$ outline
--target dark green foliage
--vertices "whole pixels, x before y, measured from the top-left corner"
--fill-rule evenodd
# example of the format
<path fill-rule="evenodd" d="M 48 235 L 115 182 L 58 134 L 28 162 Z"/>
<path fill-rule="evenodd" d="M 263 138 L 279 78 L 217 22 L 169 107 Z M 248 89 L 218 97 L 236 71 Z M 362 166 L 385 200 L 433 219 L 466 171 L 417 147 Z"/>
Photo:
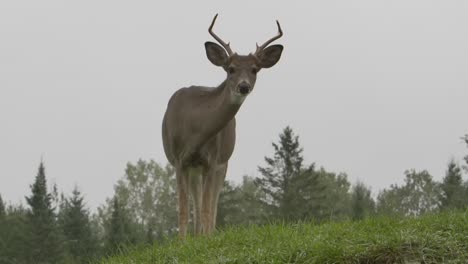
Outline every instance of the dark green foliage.
<path fill-rule="evenodd" d="M 425 213 L 437 211 L 440 205 L 440 201 L 439 199 L 441 192 L 439 185 L 433 181 L 432 176 L 426 171 L 416 172 L 414 169 L 406 171 L 405 186 L 392 185 L 387 191 L 386 189 L 379 193 L 378 200 L 378 212 L 380 213 L 389 215 L 394 214 L 404 216 L 415 216 L 425 214 Z"/>
<path fill-rule="evenodd" d="M 57 226 L 56 219 L 55 208 L 52 207 L 52 196 L 47 190 L 45 171 L 42 161 L 34 183 L 31 187 L 32 195 L 26 198 L 27 202 L 30 207 L 27 216 L 30 234 L 28 243 L 29 247 L 28 251 L 31 263 L 43 264 L 59 263 L 63 258 L 63 244 L 61 238 L 60 232 Z"/>
<path fill-rule="evenodd" d="M 331 222 L 318 225 L 311 223 L 277 224 L 243 227 L 232 227 L 208 237 L 203 237 L 190 238 L 185 241 L 174 240 L 168 243 L 147 248 L 131 250 L 122 255 L 112 257 L 102 262 L 102 264 L 165 263 L 188 263 L 192 264 L 219 263 L 269 263 L 273 264 L 294 263 L 320 264 L 325 263 L 465 263 L 468 258 L 468 238 L 466 234 L 468 229 L 467 212 L 451 212 L 440 214 L 431 214 L 421 217 L 398 218 L 378 217 L 367 218 L 362 221 L 349 221 Z"/>
<path fill-rule="evenodd" d="M 383 189 L 378 195 L 377 200 L 377 204 L 376 208 L 377 210 L 377 214 L 382 215 L 397 215 L 402 216 L 406 213 L 403 209 L 401 205 L 402 205 L 402 198 L 403 192 L 401 187 L 393 183 L 389 188 Z"/>
<path fill-rule="evenodd" d="M 68 262 L 75 263 L 84 263 L 96 257 L 99 248 L 98 239 L 92 228 L 90 221 L 89 213 L 88 209 L 86 209 L 83 201 L 84 199 L 79 190 L 75 187 L 70 198 L 64 199 L 62 203 L 59 221 L 64 236 L 68 254 Z"/>
<path fill-rule="evenodd" d="M 314 166 L 303 167 L 302 149 L 299 144 L 299 140 L 290 127 L 286 127 L 280 135 L 280 139 L 279 144 L 273 143 L 274 153 L 273 158 L 265 157 L 266 167 L 259 167 L 259 171 L 263 177 L 256 179 L 255 183 L 265 194 L 263 201 L 269 210 L 269 214 L 275 218 L 293 220 L 305 219 L 314 215 L 319 206 L 317 199 L 321 197 L 323 189 L 318 173 L 314 173 Z"/>
<path fill-rule="evenodd" d="M 224 187 L 221 193 L 218 205 L 217 222 L 217 226 L 221 227 L 229 225 L 240 225 L 261 224 L 265 222 L 267 218 L 267 212 L 262 200 L 265 196 L 261 189 L 254 184 L 254 178 L 247 176 L 243 176 L 243 182 L 239 185 L 234 185 L 227 181 L 225 182 Z"/>
<path fill-rule="evenodd" d="M 406 175 L 404 193 L 404 199 L 402 204 L 409 215 L 419 215 L 430 212 L 434 212 L 438 209 L 440 202 L 438 198 L 440 195 L 440 190 L 437 184 L 433 180 L 431 175 L 426 171 L 417 172 L 414 170 L 410 170 L 405 173 Z"/>
<path fill-rule="evenodd" d="M 465 167 L 464 167 L 467 172 L 468 172 L 468 156 L 467 154 L 464 158 L 466 165 L 465 163 Z M 468 134 L 466 135 L 462 138 L 465 142 L 467 147 L 468 147 Z"/>
<path fill-rule="evenodd" d="M 152 244 L 155 242 L 155 231 L 153 229 L 153 225 L 150 225 L 147 230 L 146 237 L 146 241 L 145 241 L 146 243 L 151 245 Z"/>
<path fill-rule="evenodd" d="M 299 145 L 298 136 L 294 136 L 293 130 L 289 127 L 286 127 L 280 135 L 280 144 L 272 143 L 274 150 L 274 154 L 273 158 L 265 157 L 266 167 L 260 167 L 258 168 L 263 177 L 256 180 L 256 183 L 267 196 L 264 202 L 270 207 L 272 216 L 283 218 L 289 218 L 290 216 L 291 209 L 295 207 L 293 204 L 296 191 L 294 188 L 294 180 L 302 171 L 302 166 L 303 158 L 301 154 L 303 150 Z"/>
<path fill-rule="evenodd" d="M 327 195 L 324 191 L 328 188 L 325 177 L 320 171 L 315 171 L 314 165 L 309 165 L 311 166 L 301 168 L 300 173 L 291 179 L 291 194 L 292 207 L 290 209 L 288 218 L 292 220 L 322 219 L 324 215 L 329 215 L 328 212 L 324 213 L 327 209 L 327 205 L 324 204 Z"/>
<path fill-rule="evenodd" d="M 91 215 L 85 205 L 83 196 L 76 188 L 70 196 L 59 196 L 57 185 L 53 186 L 52 192 L 48 193 L 44 167 L 42 162 L 32 188 L 32 194 L 26 199 L 30 209 L 5 204 L 0 195 L 0 264 L 59 263 L 86 263 L 97 256 L 117 254 L 143 244 L 159 244 L 155 248 L 137 257 L 136 263 L 180 262 L 195 263 L 232 263 L 342 263 L 398 263 L 420 261 L 439 263 L 450 260 L 460 263 L 467 258 L 466 215 L 454 217 L 448 212 L 440 217 L 423 216 L 429 219 L 405 227 L 402 223 L 410 221 L 400 216 L 418 216 L 440 210 L 460 210 L 468 205 L 468 181 L 463 183 L 461 167 L 450 161 L 445 177 L 441 183 L 435 182 L 427 171 L 409 170 L 405 172 L 405 182 L 401 185 L 393 185 L 379 193 L 376 203 L 372 198 L 370 189 L 360 182 L 352 187 L 345 173 L 334 173 L 311 165 L 305 166 L 299 139 L 288 126 L 280 134 L 279 143 L 273 143 L 274 152 L 273 157 L 265 157 L 265 167 L 259 167 L 261 179 L 245 176 L 240 184 L 225 182 L 218 205 L 217 226 L 222 228 L 213 237 L 189 238 L 187 243 L 182 245 L 169 239 L 177 231 L 176 196 L 175 179 L 172 167 L 162 167 L 153 160 L 127 164 L 124 177 L 117 182 L 113 199 L 109 199 L 98 210 L 98 214 Z M 399 216 L 395 218 L 383 218 L 377 214 Z M 236 225 L 256 225 L 247 230 Z M 190 243 L 194 246 L 185 252 L 182 248 Z M 463 159 L 468 173 L 468 155 Z M 345 219 L 362 220 L 354 224 Z M 282 225 L 270 225 L 280 219 Z M 338 224 L 325 223 L 337 220 L 342 223 Z M 463 139 L 468 147 L 468 134 Z M 301 224 L 310 220 L 313 224 Z"/>
<path fill-rule="evenodd" d="M 6 213 L 5 210 L 5 205 L 2 198 L 1 193 L 0 195 L 0 220 L 4 218 Z"/>
<path fill-rule="evenodd" d="M 323 221 L 330 220 L 335 220 L 347 218 L 350 214 L 351 205 L 350 184 L 345 173 L 339 173 L 329 172 L 322 168 L 315 172 L 323 185 L 322 189 L 318 190 L 324 194 L 317 201 L 319 208 L 320 208 L 315 215 L 315 217 Z"/>
<path fill-rule="evenodd" d="M 217 227 L 221 227 L 233 224 L 230 218 L 239 214 L 239 209 L 238 205 L 241 198 L 239 193 L 238 186 L 236 186 L 232 183 L 225 180 L 223 188 L 220 194 L 218 205 L 217 213 L 217 217 L 216 221 Z"/>
<path fill-rule="evenodd" d="M 152 239 L 161 240 L 167 236 L 171 236 L 176 232 L 177 222 L 177 202 L 175 178 L 172 167 L 168 166 L 164 168 L 154 161 L 147 161 L 139 160 L 136 164 L 128 163 L 126 168 L 124 177 L 118 181 L 115 187 L 115 196 L 121 205 L 125 210 L 128 215 L 128 218 L 132 220 L 131 229 L 136 232 L 135 236 L 139 237 L 136 242 L 141 243 Z M 106 205 L 99 207 L 99 214 L 103 222 L 108 222 L 110 217 L 112 205 L 112 201 L 108 200 Z"/>
<path fill-rule="evenodd" d="M 137 239 L 136 237 L 135 230 L 132 229 L 132 225 L 131 220 L 128 213 L 123 206 L 119 201 L 117 197 L 114 197 L 112 210 L 111 217 L 108 223 L 106 235 L 106 252 L 113 254 L 120 251 L 127 245 L 135 244 Z"/>
<path fill-rule="evenodd" d="M 442 194 L 440 199 L 441 201 L 441 209 L 459 209 L 464 208 L 467 204 L 467 198 L 465 192 L 465 188 L 463 184 L 462 176 L 460 167 L 452 160 L 448 165 L 447 171 L 445 176 L 440 186 L 441 186 Z"/>
<path fill-rule="evenodd" d="M 5 211 L 5 215 L 0 221 L 0 263 L 4 263 L 27 264 L 31 263 L 30 258 L 26 253 L 30 250 L 28 242 L 30 239 L 30 229 L 28 223 L 27 210 L 21 206 L 14 207 L 10 205 Z"/>
<path fill-rule="evenodd" d="M 117 182 L 113 199 L 108 199 L 104 205 L 98 208 L 98 213 L 92 222 L 93 230 L 97 231 L 104 242 L 105 254 L 109 254 L 131 246 L 145 244 L 158 243 L 175 234 L 177 230 L 177 208 L 176 204 L 177 200 L 174 173 L 172 167 L 168 166 L 164 168 L 154 161 L 147 161 L 139 160 L 136 164 L 128 163 L 126 168 L 124 177 Z"/>
<path fill-rule="evenodd" d="M 351 198 L 351 208 L 352 212 L 351 213 L 352 219 L 356 220 L 360 220 L 372 215 L 374 215 L 375 207 L 375 203 L 371 195 L 371 190 L 367 187 L 362 182 L 358 182 L 352 189 Z"/>

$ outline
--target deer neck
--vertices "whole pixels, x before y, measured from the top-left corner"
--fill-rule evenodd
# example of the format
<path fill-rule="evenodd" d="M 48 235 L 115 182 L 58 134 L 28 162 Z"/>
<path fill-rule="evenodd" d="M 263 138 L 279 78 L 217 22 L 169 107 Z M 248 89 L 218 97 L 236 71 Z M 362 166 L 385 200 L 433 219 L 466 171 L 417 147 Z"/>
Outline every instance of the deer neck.
<path fill-rule="evenodd" d="M 210 139 L 223 129 L 235 116 L 240 108 L 242 101 L 236 101 L 236 97 L 231 94 L 232 90 L 227 81 L 224 82 L 214 89 L 211 99 L 211 103 L 207 105 L 208 111 L 205 112 L 206 114 L 203 121 L 205 129 L 204 133 L 207 139 Z"/>

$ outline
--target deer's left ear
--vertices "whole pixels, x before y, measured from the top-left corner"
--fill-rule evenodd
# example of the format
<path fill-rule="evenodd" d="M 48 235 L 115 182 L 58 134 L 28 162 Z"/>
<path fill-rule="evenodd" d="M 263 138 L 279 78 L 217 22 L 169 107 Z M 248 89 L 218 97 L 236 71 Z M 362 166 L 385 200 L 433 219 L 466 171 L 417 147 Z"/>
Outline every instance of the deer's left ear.
<path fill-rule="evenodd" d="M 275 65 L 279 60 L 281 56 L 283 50 L 283 46 L 281 45 L 273 45 L 268 47 L 261 51 L 256 55 L 260 62 L 260 66 L 263 68 L 269 68 Z"/>

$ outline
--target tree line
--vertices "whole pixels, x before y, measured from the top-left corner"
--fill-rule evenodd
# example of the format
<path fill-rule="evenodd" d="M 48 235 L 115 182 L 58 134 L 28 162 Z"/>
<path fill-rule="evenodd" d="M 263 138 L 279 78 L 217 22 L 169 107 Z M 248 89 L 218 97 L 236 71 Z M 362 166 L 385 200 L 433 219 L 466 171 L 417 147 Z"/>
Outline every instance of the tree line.
<path fill-rule="evenodd" d="M 167 165 L 163 166 L 154 161 L 139 160 L 135 164 L 127 163 L 124 176 L 114 185 L 114 195 L 105 201 L 93 214 L 86 205 L 85 198 L 77 186 L 69 196 L 58 192 L 57 186 L 47 186 L 45 165 L 41 161 L 29 195 L 25 197 L 26 204 L 6 204 L 0 196 L 0 264 L 44 263 L 88 263 L 104 256 L 116 254 L 130 246 L 161 243 L 177 234 L 176 185 L 173 168 Z M 259 177 L 244 176 L 241 183 L 237 184 L 226 181 L 219 203 L 217 222 L 220 228 L 236 225 L 260 225 L 276 222 L 314 221 L 318 223 L 339 220 L 357 220 L 376 215 L 387 215 L 399 217 L 418 216 L 422 214 L 444 210 L 460 210 L 468 207 L 468 181 L 463 180 L 463 171 L 468 172 L 468 154 L 463 161 L 463 165 L 459 166 L 456 161 L 450 161 L 442 181 L 438 182 L 425 170 L 408 169 L 404 174 L 405 180 L 403 185 L 394 184 L 373 196 L 370 188 L 360 181 L 352 185 L 345 173 L 332 172 L 313 164 L 305 164 L 299 138 L 290 127 L 286 127 L 279 136 L 279 141 L 273 144 L 273 155 L 265 157 L 264 164 L 258 167 Z M 462 139 L 468 147 L 468 134 Z"/>

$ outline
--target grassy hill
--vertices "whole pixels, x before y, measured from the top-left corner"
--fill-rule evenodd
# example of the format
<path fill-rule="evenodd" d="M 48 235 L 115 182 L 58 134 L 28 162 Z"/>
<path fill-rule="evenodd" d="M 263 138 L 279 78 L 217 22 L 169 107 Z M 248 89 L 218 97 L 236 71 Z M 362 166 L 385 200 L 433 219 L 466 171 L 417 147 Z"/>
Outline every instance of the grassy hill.
<path fill-rule="evenodd" d="M 103 264 L 132 263 L 138 264 L 153 263 L 334 263 L 468 263 L 468 210 L 467 212 L 445 213 L 414 218 L 406 218 L 400 219 L 379 217 L 356 222 L 345 222 L 316 225 L 308 223 L 244 227 L 234 227 L 218 232 L 215 236 L 208 237 L 190 238 L 182 242 L 177 240 L 171 241 L 161 246 L 155 246 L 150 248 L 129 250 L 125 255 L 112 257 L 102 262 Z"/>

